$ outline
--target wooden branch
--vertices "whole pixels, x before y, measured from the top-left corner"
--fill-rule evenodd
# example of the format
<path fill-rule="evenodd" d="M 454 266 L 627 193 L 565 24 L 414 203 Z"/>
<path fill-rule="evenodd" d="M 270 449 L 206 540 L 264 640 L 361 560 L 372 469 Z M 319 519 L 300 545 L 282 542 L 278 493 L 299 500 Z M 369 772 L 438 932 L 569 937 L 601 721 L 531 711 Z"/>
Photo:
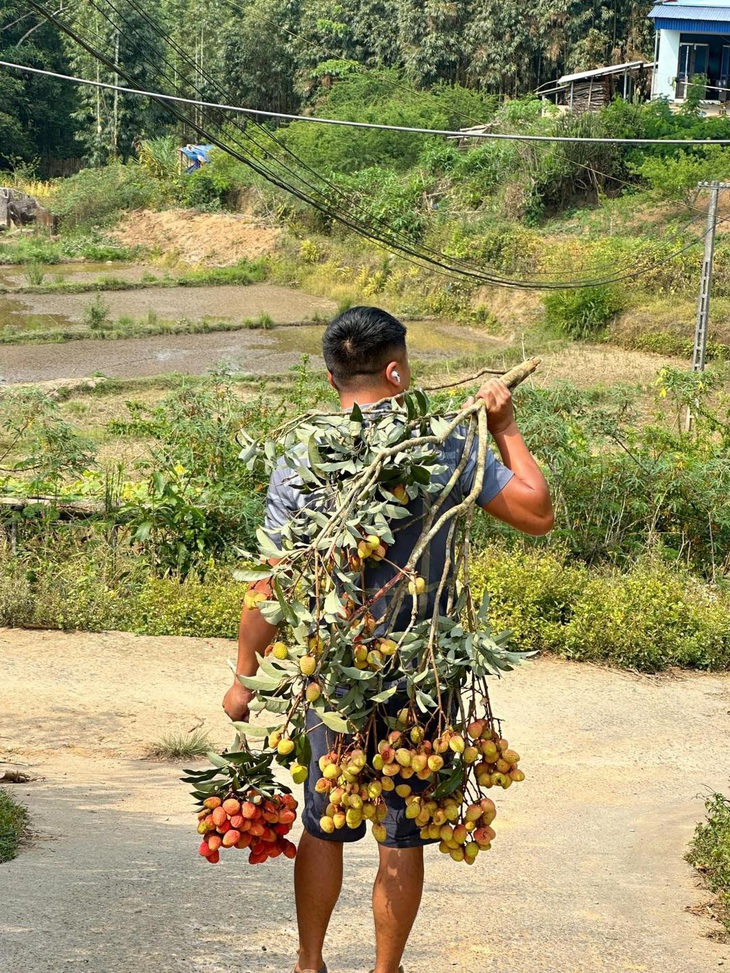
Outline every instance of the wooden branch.
<path fill-rule="evenodd" d="M 107 508 L 103 502 L 91 500 L 74 501 L 45 496 L 37 497 L 0 497 L 0 506 L 18 510 L 23 510 L 30 506 L 39 506 L 47 508 L 56 508 L 62 514 L 69 517 L 87 517 L 107 513 Z"/>

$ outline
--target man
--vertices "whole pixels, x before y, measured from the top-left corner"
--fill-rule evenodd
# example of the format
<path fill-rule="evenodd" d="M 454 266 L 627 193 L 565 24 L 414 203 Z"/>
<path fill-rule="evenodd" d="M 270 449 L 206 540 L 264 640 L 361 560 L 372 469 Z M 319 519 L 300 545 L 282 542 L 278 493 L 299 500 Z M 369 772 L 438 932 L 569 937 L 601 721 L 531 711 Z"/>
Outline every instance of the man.
<path fill-rule="evenodd" d="M 411 384 L 404 325 L 383 310 L 358 306 L 343 313 L 326 328 L 322 349 L 330 380 L 345 410 L 401 395 Z M 316 758 L 328 749 L 325 729 L 320 725 L 311 729 L 313 767 L 305 791 L 304 828 L 295 865 L 295 889 L 300 945 L 295 973 L 326 973 L 322 952 L 329 920 L 341 890 L 343 861 L 343 841 L 359 840 L 365 828 L 326 835 L 318 827 L 322 798 L 311 785 L 317 777 Z M 476 395 L 485 401 L 488 411 L 488 427 L 501 458 L 501 464 L 488 452 L 483 485 L 478 502 L 487 513 L 525 533 L 537 536 L 547 533 L 553 526 L 553 510 L 546 482 L 517 428 L 509 388 L 496 378 L 485 384 Z M 393 797 L 385 823 L 389 836 L 379 847 L 380 860 L 372 898 L 376 935 L 376 961 L 373 973 L 399 973 L 402 955 L 420 904 L 423 877 L 423 841 L 415 824 L 404 817 L 402 801 Z M 267 503 L 266 531 L 276 540 L 282 525 L 307 501 L 297 490 L 291 472 L 280 466 L 271 478 Z M 273 640 L 277 629 L 265 621 L 258 611 L 245 610 L 241 617 L 237 673 L 252 676 L 267 645 Z M 236 680 L 224 697 L 223 708 L 233 720 L 248 720 L 251 693 Z M 428 588 L 433 591 L 432 579 L 440 579 L 446 552 L 445 539 L 436 537 L 426 556 Z M 387 559 L 404 566 L 421 529 L 409 533 L 406 526 L 389 550 Z M 455 436 L 445 444 L 440 462 L 447 467 L 447 479 L 460 465 L 465 440 Z M 461 474 L 459 488 L 448 501 L 453 504 L 470 492 L 476 471 L 475 452 Z M 368 580 L 368 587 L 376 587 L 383 577 Z M 378 421 L 376 409 L 370 413 L 371 421 Z"/>

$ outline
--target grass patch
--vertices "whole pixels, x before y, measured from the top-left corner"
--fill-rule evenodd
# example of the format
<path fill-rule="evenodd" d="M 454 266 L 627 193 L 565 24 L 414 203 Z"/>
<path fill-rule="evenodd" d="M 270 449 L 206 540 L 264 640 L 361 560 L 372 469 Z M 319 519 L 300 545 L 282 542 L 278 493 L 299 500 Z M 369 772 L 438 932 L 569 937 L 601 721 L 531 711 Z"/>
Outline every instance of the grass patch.
<path fill-rule="evenodd" d="M 59 239 L 50 239 L 43 235 L 23 235 L 16 239 L 0 242 L 0 264 L 17 265 L 39 264 L 50 265 L 76 260 L 86 260 L 94 262 L 115 261 L 131 261 L 140 255 L 140 251 L 109 242 L 94 235 L 72 234 Z"/>
<path fill-rule="evenodd" d="M 246 286 L 266 281 L 268 274 L 267 263 L 263 260 L 250 261 L 244 260 L 232 267 L 212 268 L 185 271 L 177 274 L 165 273 L 158 276 L 150 272 L 145 273 L 139 280 L 126 280 L 108 273 L 99 275 L 94 281 L 46 280 L 45 265 L 36 260 L 26 263 L 24 267 L 27 284 L 16 287 L 0 287 L 0 293 L 20 294 L 65 293 L 73 294 L 92 293 L 102 291 L 128 291 L 145 289 L 149 287 L 193 287 L 230 285 Z M 5 262 L 0 249 L 0 263 Z"/>
<path fill-rule="evenodd" d="M 26 809 L 15 801 L 5 789 L 0 788 L 0 863 L 9 861 L 16 857 L 18 846 L 28 821 L 28 813 Z"/>
<path fill-rule="evenodd" d="M 726 934 L 730 935 L 730 800 L 719 793 L 714 793 L 706 802 L 707 821 L 697 826 L 690 850 L 686 858 L 700 873 L 707 888 L 718 897 L 718 907 L 716 916 L 724 927 Z"/>
<path fill-rule="evenodd" d="M 202 756 L 213 748 L 211 741 L 207 734 L 198 729 L 186 732 L 172 732 L 164 735 L 148 747 L 147 754 L 152 759 L 174 762 Z"/>
<path fill-rule="evenodd" d="M 7 329 L 0 332 L 0 345 L 48 344 L 90 339 L 105 340 L 118 340 L 130 338 L 174 334 L 201 334 L 217 332 L 232 332 L 250 330 L 268 330 L 279 327 L 296 327 L 291 323 L 280 325 L 274 322 L 268 314 L 263 313 L 253 319 L 231 320 L 193 320 L 182 318 L 176 321 L 160 321 L 153 311 L 138 320 L 125 315 L 114 321 L 109 321 L 104 310 L 105 302 L 98 294 L 99 301 L 92 302 L 84 311 L 84 322 L 77 326 L 30 331 L 18 329 Z M 304 321 L 301 325 L 312 323 Z"/>

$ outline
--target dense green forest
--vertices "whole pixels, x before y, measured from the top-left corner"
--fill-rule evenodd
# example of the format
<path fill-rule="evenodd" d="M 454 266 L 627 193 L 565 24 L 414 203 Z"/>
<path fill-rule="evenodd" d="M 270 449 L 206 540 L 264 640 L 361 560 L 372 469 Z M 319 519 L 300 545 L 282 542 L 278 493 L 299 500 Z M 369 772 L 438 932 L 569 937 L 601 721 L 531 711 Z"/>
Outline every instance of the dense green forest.
<path fill-rule="evenodd" d="M 80 45 L 80 39 L 117 66 L 132 85 L 188 96 L 283 112 L 313 111 L 336 81 L 364 71 L 381 72 L 406 92 L 456 85 L 487 97 L 521 96 L 570 69 L 587 68 L 651 54 L 650 1 L 580 2 L 576 0 L 538 0 L 526 15 L 524 5 L 508 0 L 474 0 L 470 2 L 395 0 L 309 0 L 212 0 L 204 4 L 183 0 L 105 0 L 59 4 L 51 10 L 76 39 L 46 21 L 23 0 L 0 0 L 0 58 L 113 83 L 121 77 Z M 182 139 L 196 137 L 192 124 L 178 121 L 152 102 L 89 88 L 75 89 L 62 82 L 0 71 L 0 161 L 41 159 L 45 173 L 53 172 L 52 160 L 76 155 L 94 163 L 132 154 L 134 140 L 169 130 Z M 451 113 L 463 125 L 483 121 L 479 98 Z M 214 112 L 196 112 L 190 121 L 217 128 L 221 120 Z"/>

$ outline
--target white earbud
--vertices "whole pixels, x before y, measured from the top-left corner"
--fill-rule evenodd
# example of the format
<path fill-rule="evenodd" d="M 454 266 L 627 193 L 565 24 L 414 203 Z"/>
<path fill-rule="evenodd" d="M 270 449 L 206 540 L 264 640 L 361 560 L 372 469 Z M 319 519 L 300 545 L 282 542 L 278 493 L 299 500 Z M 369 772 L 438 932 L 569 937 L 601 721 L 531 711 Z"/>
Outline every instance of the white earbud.
<path fill-rule="evenodd" d="M 392 376 L 395 381 L 400 382 L 401 380 L 400 376 L 398 371 L 394 369 L 392 372 Z"/>

